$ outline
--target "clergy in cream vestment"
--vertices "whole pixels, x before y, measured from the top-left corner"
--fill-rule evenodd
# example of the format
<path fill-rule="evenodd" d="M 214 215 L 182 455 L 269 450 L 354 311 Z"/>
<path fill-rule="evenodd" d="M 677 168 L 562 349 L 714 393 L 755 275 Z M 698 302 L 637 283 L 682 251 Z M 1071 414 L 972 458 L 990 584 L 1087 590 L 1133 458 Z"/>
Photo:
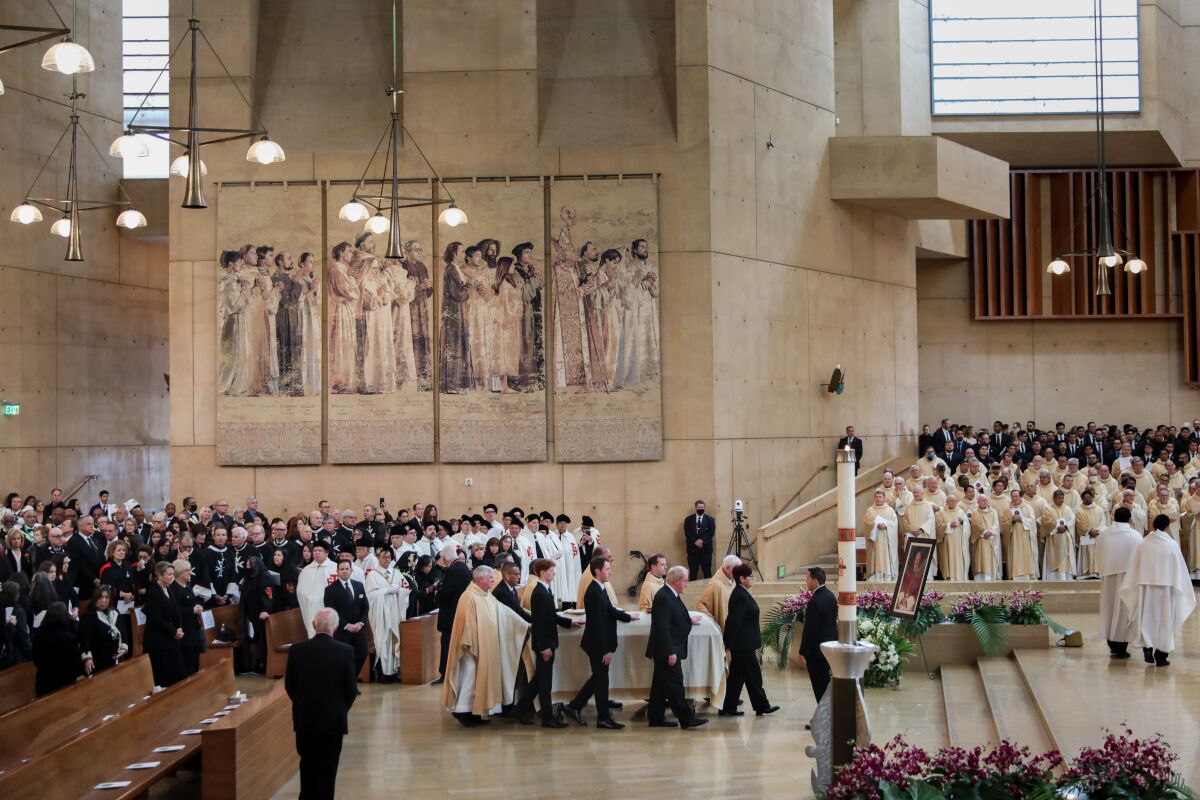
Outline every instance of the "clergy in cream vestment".
<path fill-rule="evenodd" d="M 406 619 L 411 587 L 406 578 L 392 566 L 391 549 L 379 548 L 379 563 L 367 572 L 365 584 L 368 601 L 368 616 L 380 672 L 383 676 L 396 676 L 400 666 L 400 623 Z"/>
<path fill-rule="evenodd" d="M 442 694 L 443 707 L 457 714 L 470 714 L 483 717 L 498 713 L 503 705 L 511 705 L 515 700 L 515 683 L 528 624 L 509 608 L 501 604 L 491 593 L 492 569 L 482 565 L 472 572 L 473 582 L 460 597 L 452 627 Z"/>
<path fill-rule="evenodd" d="M 314 634 L 312 620 L 318 610 L 324 607 L 324 590 L 336 579 L 337 569 L 336 564 L 328 558 L 329 545 L 322 540 L 314 540 L 312 544 L 313 560 L 301 571 L 297 584 L 297 598 L 302 618 L 310 639 Z"/>
<path fill-rule="evenodd" d="M 936 516 L 936 527 L 938 543 L 938 561 L 940 565 L 942 578 L 948 581 L 964 581 L 971 580 L 970 569 L 971 560 L 970 525 L 970 516 L 959 505 L 959 501 L 957 495 L 952 495 L 947 498 L 946 505 Z"/>
<path fill-rule="evenodd" d="M 909 537 L 920 537 L 932 539 L 936 539 L 936 529 L 933 505 L 924 499 L 924 489 L 918 485 L 913 491 L 913 501 L 905 510 L 903 515 L 904 527 L 906 534 L 903 552 L 907 553 L 907 541 Z M 936 573 L 937 569 L 935 548 L 933 562 L 928 569 L 932 573 Z"/>
<path fill-rule="evenodd" d="M 971 518 L 971 528 L 972 578 L 977 581 L 993 581 L 1002 579 L 1002 559 L 1000 537 L 1000 519 L 999 512 L 992 508 L 986 495 L 979 498 L 978 508 Z"/>
<path fill-rule="evenodd" d="M 1008 570 L 1011 580 L 1037 580 L 1040 574 L 1039 563 L 1038 529 L 1039 513 L 1029 501 L 1028 497 L 1021 494 L 1017 489 L 1011 493 L 1009 509 L 1003 516 L 1002 524 L 1009 528 Z"/>
<path fill-rule="evenodd" d="M 1077 576 L 1082 578 L 1098 576 L 1095 558 L 1095 544 L 1100 531 L 1105 528 L 1106 516 L 1101 508 L 1094 503 L 1094 493 L 1089 489 L 1084 489 L 1080 506 L 1075 509 L 1075 529 L 1078 546 Z"/>
<path fill-rule="evenodd" d="M 1157 487 L 1155 496 L 1150 499 L 1147 508 L 1147 516 L 1149 520 L 1154 520 L 1159 514 L 1167 516 L 1170 521 L 1166 531 L 1179 545 L 1180 541 L 1180 521 L 1181 517 L 1179 505 L 1171 495 L 1166 485 L 1161 484 Z"/>
<path fill-rule="evenodd" d="M 867 580 L 894 582 L 898 576 L 898 517 L 893 508 L 887 503 L 885 491 L 878 488 L 874 493 L 873 504 L 867 508 L 863 518 L 863 536 L 866 540 Z"/>
<path fill-rule="evenodd" d="M 1074 532 L 1075 517 L 1073 511 L 1063 502 L 1063 494 L 1061 490 L 1056 490 L 1053 496 L 1053 502 L 1045 508 L 1042 519 L 1044 534 L 1046 541 L 1042 572 L 1043 580 L 1074 580 L 1076 571 Z"/>
<path fill-rule="evenodd" d="M 726 555 L 723 560 L 719 569 L 709 581 L 697 603 L 695 608 L 708 614 L 715 620 L 718 626 L 723 630 L 728 608 L 729 599 L 735 584 L 732 574 L 733 568 L 743 563 L 736 555 Z"/>
<path fill-rule="evenodd" d="M 639 610 L 647 614 L 651 612 L 655 595 L 665 584 L 664 576 L 667 568 L 667 563 L 665 557 L 661 555 L 657 555 L 651 558 L 650 570 L 646 575 L 639 594 Z"/>
<path fill-rule="evenodd" d="M 1189 494 L 1183 498 L 1180 504 L 1181 516 L 1181 545 L 1189 573 L 1195 578 L 1200 578 L 1200 480 L 1192 482 L 1189 488 Z"/>

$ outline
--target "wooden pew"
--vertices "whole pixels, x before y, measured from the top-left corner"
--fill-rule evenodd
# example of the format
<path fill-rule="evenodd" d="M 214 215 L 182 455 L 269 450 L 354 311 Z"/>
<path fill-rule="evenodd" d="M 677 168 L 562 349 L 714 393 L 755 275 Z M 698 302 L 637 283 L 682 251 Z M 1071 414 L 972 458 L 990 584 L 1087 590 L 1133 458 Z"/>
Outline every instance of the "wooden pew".
<path fill-rule="evenodd" d="M 144 655 L 100 672 L 89 678 L 40 698 L 0 717 L 0 770 L 6 770 L 25 759 L 35 758 L 78 735 L 80 730 L 105 724 L 104 717 L 124 713 L 132 706 L 142 702 L 155 686 L 148 656 Z"/>
<path fill-rule="evenodd" d="M 200 751 L 201 735 L 181 736 L 181 730 L 201 727 L 199 721 L 222 709 L 236 689 L 231 660 L 223 660 L 162 691 L 106 723 L 90 728 L 34 759 L 0 775 L 0 796 L 8 800 L 43 800 L 88 797 L 96 784 L 116 778 L 134 782 L 127 789 L 96 792 L 97 796 L 112 799 L 138 796 L 156 781 L 174 772 L 181 763 L 192 758 Z M 157 768 L 140 771 L 124 770 L 125 765 L 144 759 L 149 749 L 166 744 L 183 744 L 184 750 L 172 753 L 153 754 L 153 759 L 161 762 Z"/>
<path fill-rule="evenodd" d="M 32 662 L 25 662 L 0 671 L 0 714 L 6 713 L 34 700 L 35 696 L 35 683 L 36 669 Z"/>
<path fill-rule="evenodd" d="M 299 609 L 291 609 L 286 611 L 272 614 L 265 623 L 266 647 L 266 676 L 270 678 L 279 678 L 285 674 L 290 647 L 294 644 L 307 639 L 307 632 Z"/>
<path fill-rule="evenodd" d="M 291 704 L 281 681 L 265 691 L 251 697 L 234 712 L 210 726 L 205 726 L 202 736 L 202 800 L 254 800 L 270 797 L 298 771 L 299 761 L 293 743 Z"/>
<path fill-rule="evenodd" d="M 440 658 L 440 636 L 437 630 L 437 610 L 429 614 L 403 621 L 400 625 L 401 651 L 401 683 L 406 684 L 426 684 L 437 678 Z"/>

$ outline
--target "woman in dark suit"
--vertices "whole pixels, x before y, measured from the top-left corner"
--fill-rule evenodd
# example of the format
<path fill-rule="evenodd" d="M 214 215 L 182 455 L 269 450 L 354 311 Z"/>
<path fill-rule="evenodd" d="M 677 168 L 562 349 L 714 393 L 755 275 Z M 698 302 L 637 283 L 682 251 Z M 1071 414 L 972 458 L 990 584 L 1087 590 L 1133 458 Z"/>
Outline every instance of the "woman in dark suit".
<path fill-rule="evenodd" d="M 169 588 L 175 578 L 174 569 L 171 563 L 161 562 L 154 566 L 156 581 L 147 591 L 143 608 L 146 620 L 143 632 L 143 648 L 150 658 L 155 684 L 165 688 L 181 680 L 185 675 L 181 646 L 184 635 L 182 619 L 179 608 Z"/>
<path fill-rule="evenodd" d="M 35 631 L 32 638 L 32 649 L 33 661 L 36 667 L 35 684 L 35 695 L 40 697 L 56 690 L 73 684 L 81 673 L 79 644 L 74 625 L 65 604 L 55 601 L 47 610 L 41 624 Z"/>
<path fill-rule="evenodd" d="M 6 619 L 0 619 L 0 669 L 29 661 L 32 654 L 28 617 L 25 610 L 20 603 L 20 584 L 13 580 L 7 580 L 0 589 L 0 615 L 7 609 L 12 609 Z"/>
<path fill-rule="evenodd" d="M 114 590 L 110 587 L 102 585 L 97 590 L 90 607 L 81 615 L 79 627 L 79 643 L 84 673 L 90 675 L 113 666 L 128 649 L 117 624 L 116 602 Z"/>
<path fill-rule="evenodd" d="M 748 564 L 741 564 L 733 568 L 732 576 L 736 584 L 730 595 L 723 636 L 725 645 L 732 655 L 723 709 L 719 711 L 719 716 L 740 716 L 744 713 L 736 709 L 744 685 L 750 698 L 753 709 L 760 716 L 777 711 L 779 707 L 771 705 L 763 689 L 761 670 L 756 655 L 761 643 L 758 605 L 748 590 L 753 583 L 753 568 Z"/>
<path fill-rule="evenodd" d="M 203 607 L 191 588 L 192 572 L 190 562 L 180 558 L 173 563 L 175 579 L 169 588 L 179 611 L 184 636 L 179 642 L 185 677 L 199 671 L 200 654 L 206 647 L 202 619 Z"/>

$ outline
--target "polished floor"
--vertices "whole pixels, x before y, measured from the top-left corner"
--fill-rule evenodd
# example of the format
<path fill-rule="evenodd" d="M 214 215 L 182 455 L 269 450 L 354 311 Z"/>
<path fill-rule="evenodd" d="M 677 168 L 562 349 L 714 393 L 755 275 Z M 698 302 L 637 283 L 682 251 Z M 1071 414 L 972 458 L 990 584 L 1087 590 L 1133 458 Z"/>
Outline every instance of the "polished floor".
<path fill-rule="evenodd" d="M 367 686 L 353 709 L 338 780 L 338 798 L 362 798 L 402 792 L 409 796 L 468 798 L 561 798 L 569 792 L 585 792 L 592 798 L 633 798 L 675 796 L 702 798 L 808 797 L 811 762 L 803 752 L 812 739 L 804 727 L 815 705 L 805 672 L 794 670 L 783 673 L 766 671 L 767 694 L 784 709 L 771 717 L 718 718 L 715 709 L 703 708 L 711 723 L 695 732 L 649 728 L 633 722 L 623 731 L 599 731 L 591 727 L 551 731 L 499 721 L 483 729 L 464 729 L 439 707 L 437 687 Z M 1181 757 L 1177 765 L 1193 786 L 1200 785 L 1200 649 L 1193 646 L 1200 633 L 1200 618 L 1193 617 L 1185 627 L 1182 650 L 1172 657 L 1172 667 L 1159 671 L 1136 658 L 1121 662 L 1109 661 L 1104 643 L 1095 636 L 1096 614 L 1056 614 L 1057 621 L 1085 632 L 1083 649 L 1051 649 L 1033 654 L 1040 689 L 1053 697 L 1052 720 L 1067 741 L 1098 742 L 1105 726 L 1114 729 L 1127 722 L 1139 734 L 1162 733 Z M 867 690 L 874 738 L 882 742 L 898 733 L 930 749 L 948 743 L 940 682 L 910 669 L 898 690 Z M 298 777 L 274 796 L 288 800 L 298 797 Z M 628 723 L 634 702 L 628 702 L 616 719 Z M 264 683 L 261 679 L 243 679 L 250 691 Z"/>

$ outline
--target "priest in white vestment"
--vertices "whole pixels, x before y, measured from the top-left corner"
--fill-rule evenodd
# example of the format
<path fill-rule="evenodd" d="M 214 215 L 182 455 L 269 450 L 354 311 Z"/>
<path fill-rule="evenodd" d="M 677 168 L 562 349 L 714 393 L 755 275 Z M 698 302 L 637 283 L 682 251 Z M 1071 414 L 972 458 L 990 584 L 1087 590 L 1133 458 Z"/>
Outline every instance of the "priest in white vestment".
<path fill-rule="evenodd" d="M 391 549 L 387 547 L 380 547 L 378 552 L 376 565 L 367 572 L 365 586 L 368 599 L 368 615 L 381 682 L 387 683 L 396 682 L 400 666 L 400 623 L 406 619 L 409 598 L 412 588 L 408 581 L 393 565 Z"/>
<path fill-rule="evenodd" d="M 1039 580 L 1038 513 L 1021 490 L 1015 489 L 1010 494 L 1009 508 L 1002 516 L 1002 527 L 1008 527 L 1008 573 L 1011 580 Z"/>
<path fill-rule="evenodd" d="M 1113 524 L 1101 530 L 1094 546 L 1096 567 L 1101 579 L 1100 633 L 1106 640 L 1112 657 L 1116 659 L 1129 659 L 1128 644 L 1137 637 L 1137 628 L 1120 598 L 1120 589 L 1135 552 L 1142 541 L 1143 536 L 1129 526 L 1130 512 L 1128 508 L 1118 508 Z"/>
<path fill-rule="evenodd" d="M 1095 544 L 1101 530 L 1105 528 L 1106 516 L 1102 508 L 1094 503 L 1094 492 L 1086 487 L 1081 495 L 1081 505 L 1074 510 L 1076 521 L 1075 528 L 1078 545 L 1077 578 L 1098 578 L 1098 572 L 1095 560 Z"/>
<path fill-rule="evenodd" d="M 949 581 L 971 581 L 970 568 L 971 563 L 970 522 L 970 515 L 959 506 L 959 497 L 951 493 L 946 499 L 946 505 L 935 516 L 935 520 L 938 543 L 938 562 L 940 566 L 942 579 Z"/>
<path fill-rule="evenodd" d="M 329 546 L 324 540 L 316 539 L 311 544 L 313 559 L 300 573 L 297 585 L 297 598 L 302 618 L 310 639 L 315 633 L 311 622 L 317 611 L 324 607 L 324 597 L 325 589 L 336 580 L 337 570 L 336 564 L 329 557 Z"/>
<path fill-rule="evenodd" d="M 1134 554 L 1120 589 L 1121 600 L 1138 630 L 1134 645 L 1142 647 L 1145 660 L 1161 668 L 1169 666 L 1168 656 L 1176 647 L 1176 640 L 1184 623 L 1196 606 L 1195 594 L 1179 545 L 1165 532 L 1170 522 L 1164 514 L 1153 519 L 1153 531 L 1142 540 Z"/>
<path fill-rule="evenodd" d="M 562 603 L 569 598 L 565 597 L 562 593 L 564 587 L 562 581 L 558 576 L 562 571 L 561 567 L 564 553 L 560 542 L 556 541 L 548 531 L 539 530 L 535 537 L 535 542 L 537 549 L 537 557 L 555 562 L 555 578 L 549 587 L 554 597 L 556 607 L 561 607 Z"/>
<path fill-rule="evenodd" d="M 1002 579 L 1002 558 L 1000 538 L 1000 521 L 999 512 L 992 508 L 987 494 L 979 497 L 977 511 L 971 516 L 972 572 L 974 581 L 994 581 Z"/>
<path fill-rule="evenodd" d="M 513 535 L 513 548 L 520 560 L 520 566 L 521 572 L 519 585 L 524 586 L 531 585 L 529 581 L 529 567 L 537 557 L 536 544 L 534 538 L 534 532 L 520 526 L 520 522 L 518 521 L 510 525 L 510 532 L 519 528 L 518 534 Z"/>
<path fill-rule="evenodd" d="M 1152 520 L 1160 514 L 1167 516 L 1170 521 L 1166 532 L 1180 545 L 1180 523 L 1181 515 L 1179 506 L 1166 484 L 1160 483 L 1156 488 L 1156 493 L 1149 501 L 1147 507 L 1147 517 Z"/>
<path fill-rule="evenodd" d="M 912 495 L 913 501 L 905 508 L 903 517 L 905 532 L 904 553 L 907 554 L 907 542 L 909 537 L 920 537 L 936 540 L 936 524 L 935 515 L 932 504 L 924 498 L 924 489 L 918 485 L 913 488 Z M 937 574 L 936 547 L 932 554 L 929 574 Z"/>
<path fill-rule="evenodd" d="M 1076 567 L 1074 531 L 1075 519 L 1074 514 L 1064 501 L 1064 494 L 1062 490 L 1055 490 L 1052 501 L 1043 512 L 1042 525 L 1046 541 L 1042 570 L 1043 580 L 1052 581 L 1075 580 Z"/>
<path fill-rule="evenodd" d="M 873 504 L 867 508 L 863 520 L 863 535 L 866 540 L 867 574 L 867 581 L 879 581 L 894 582 L 898 576 L 898 519 L 895 511 L 887 502 L 885 490 L 881 488 L 874 492 Z"/>
<path fill-rule="evenodd" d="M 1126 489 L 1118 494 L 1117 501 L 1111 510 L 1110 515 L 1115 514 L 1116 508 L 1125 507 L 1129 509 L 1131 513 L 1130 525 L 1143 536 L 1148 532 L 1149 526 L 1145 507 L 1141 500 L 1141 496 L 1133 489 Z"/>
<path fill-rule="evenodd" d="M 1189 572 L 1194 579 L 1200 579 L 1200 480 L 1192 480 L 1188 488 L 1189 493 L 1180 501 L 1181 521 L 1181 546 Z"/>
<path fill-rule="evenodd" d="M 563 551 L 563 556 L 560 567 L 564 574 L 562 579 L 564 603 L 575 602 L 571 599 L 576 597 L 583 570 L 580 547 L 574 534 L 570 529 L 571 518 L 564 514 L 559 514 L 556 518 L 557 535 Z"/>

